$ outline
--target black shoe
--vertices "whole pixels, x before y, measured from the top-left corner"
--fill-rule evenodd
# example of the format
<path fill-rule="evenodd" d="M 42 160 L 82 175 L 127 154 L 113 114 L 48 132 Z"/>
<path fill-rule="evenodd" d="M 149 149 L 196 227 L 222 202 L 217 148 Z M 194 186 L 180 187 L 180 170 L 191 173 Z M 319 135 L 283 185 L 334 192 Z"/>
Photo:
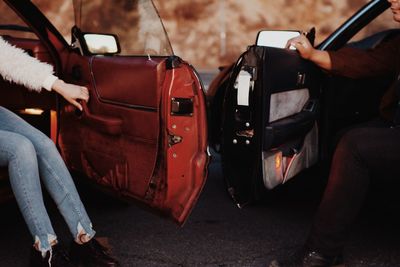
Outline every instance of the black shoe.
<path fill-rule="evenodd" d="M 58 245 L 54 245 L 56 246 L 52 246 L 52 250 L 46 252 L 45 257 L 42 256 L 42 253 L 33 248 L 32 248 L 31 252 L 30 261 L 30 267 L 49 267 L 47 266 L 56 267 L 71 267 L 76 266 L 71 263 L 69 258 L 65 250 L 64 250 Z"/>
<path fill-rule="evenodd" d="M 314 251 L 310 251 L 304 256 L 303 261 L 303 267 L 345 267 L 344 263 L 343 258 L 341 255 L 328 257 Z"/>
<path fill-rule="evenodd" d="M 305 250 L 303 249 L 290 256 L 287 256 L 281 260 L 274 260 L 270 263 L 269 267 L 345 267 L 344 262 L 342 256 L 338 256 L 328 257 L 314 251 Z"/>
<path fill-rule="evenodd" d="M 118 267 L 120 266 L 119 262 L 110 255 L 107 248 L 101 245 L 97 240 L 93 238 L 88 242 L 84 244 L 80 245 L 75 242 L 72 243 L 70 253 L 71 261 L 78 266 L 93 267 Z"/>

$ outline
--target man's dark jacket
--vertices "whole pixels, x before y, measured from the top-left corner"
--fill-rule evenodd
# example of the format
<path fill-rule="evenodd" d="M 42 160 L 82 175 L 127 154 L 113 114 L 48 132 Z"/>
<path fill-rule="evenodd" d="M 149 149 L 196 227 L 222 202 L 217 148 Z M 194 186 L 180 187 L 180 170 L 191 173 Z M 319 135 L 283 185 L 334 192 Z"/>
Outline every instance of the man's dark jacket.
<path fill-rule="evenodd" d="M 372 49 L 364 50 L 348 47 L 343 48 L 337 51 L 330 51 L 328 52 L 332 62 L 332 68 L 331 73 L 334 74 L 356 79 L 361 78 L 384 76 L 391 74 L 396 78 L 392 85 L 386 92 L 381 101 L 380 109 L 382 117 L 388 120 L 392 120 L 395 109 L 397 105 L 398 99 L 395 88 L 399 78 L 400 70 L 400 36 L 383 43 Z"/>

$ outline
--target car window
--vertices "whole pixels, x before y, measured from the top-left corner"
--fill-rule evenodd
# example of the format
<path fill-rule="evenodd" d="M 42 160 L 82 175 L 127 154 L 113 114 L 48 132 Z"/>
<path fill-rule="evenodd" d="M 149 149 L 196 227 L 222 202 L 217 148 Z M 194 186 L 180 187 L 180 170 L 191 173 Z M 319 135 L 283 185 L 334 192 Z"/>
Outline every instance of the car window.
<path fill-rule="evenodd" d="M 375 33 L 389 29 L 398 29 L 399 27 L 399 23 L 394 21 L 393 19 L 393 15 L 390 9 L 388 9 L 371 22 L 352 38 L 350 41 L 351 42 L 360 40 Z"/>
<path fill-rule="evenodd" d="M 28 38 L 32 38 L 37 39 L 36 35 L 34 33 L 30 32 L 30 30 L 26 23 L 18 17 L 12 9 L 6 4 L 2 1 L 0 1 L 0 9 L 2 13 L 0 17 L 0 35 L 10 35 L 14 37 Z"/>
<path fill-rule="evenodd" d="M 30 1 L 37 6 L 40 10 L 47 18 L 57 29 L 65 39 L 69 44 L 71 40 L 71 29 L 74 24 L 74 16 L 73 5 L 72 0 L 62 1 L 35 0 Z"/>
<path fill-rule="evenodd" d="M 116 34 L 119 40 L 121 48 L 121 55 L 147 55 L 166 56 L 174 54 L 163 25 L 157 11 L 154 6 L 151 0 L 123 0 L 119 1 L 109 0 L 74 0 L 76 23 L 82 32 L 103 33 L 109 33 Z"/>

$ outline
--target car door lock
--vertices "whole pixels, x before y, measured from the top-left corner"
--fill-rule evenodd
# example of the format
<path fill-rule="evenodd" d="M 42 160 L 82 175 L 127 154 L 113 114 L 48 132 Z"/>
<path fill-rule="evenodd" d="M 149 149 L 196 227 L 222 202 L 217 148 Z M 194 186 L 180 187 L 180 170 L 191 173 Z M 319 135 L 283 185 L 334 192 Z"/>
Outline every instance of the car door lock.
<path fill-rule="evenodd" d="M 183 138 L 181 136 L 169 134 L 168 137 L 168 141 L 169 147 L 171 147 L 177 144 L 182 142 L 183 140 Z"/>
<path fill-rule="evenodd" d="M 193 106 L 193 98 L 171 98 L 171 115 L 176 116 L 192 116 L 193 114 L 194 107 Z"/>

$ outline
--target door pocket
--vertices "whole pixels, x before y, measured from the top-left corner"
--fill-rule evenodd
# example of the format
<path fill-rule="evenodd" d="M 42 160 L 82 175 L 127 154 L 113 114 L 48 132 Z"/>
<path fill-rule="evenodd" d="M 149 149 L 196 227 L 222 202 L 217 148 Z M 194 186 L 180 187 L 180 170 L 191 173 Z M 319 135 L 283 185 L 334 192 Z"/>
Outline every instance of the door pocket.
<path fill-rule="evenodd" d="M 314 124 L 313 128 L 306 136 L 300 149 L 295 148 L 278 148 L 271 150 L 262 152 L 262 165 L 264 185 L 269 189 L 272 189 L 280 184 L 282 184 L 292 178 L 302 170 L 312 166 L 317 162 L 318 156 L 318 129 L 317 124 Z M 292 151 L 294 153 L 287 153 L 288 150 Z"/>
<path fill-rule="evenodd" d="M 91 127 L 97 131 L 100 132 L 111 135 L 120 135 L 122 132 L 122 119 L 105 115 L 100 115 L 102 116 L 92 114 L 89 110 L 86 103 L 82 103 L 83 109 L 83 111 L 81 119 L 85 123 L 90 127 Z"/>
<path fill-rule="evenodd" d="M 270 100 L 270 108 L 269 121 L 270 123 L 289 116 L 293 115 L 300 112 L 304 107 L 310 98 L 309 89 L 305 88 L 304 89 L 300 89 L 282 92 L 272 94 Z"/>
<path fill-rule="evenodd" d="M 272 123 L 266 126 L 264 131 L 264 135 L 263 150 L 267 151 L 269 149 L 278 147 L 287 142 L 294 139 L 303 137 L 310 132 L 313 127 L 315 123 L 316 118 L 316 114 L 311 111 L 305 110 L 301 112 L 294 115 L 278 121 Z"/>

